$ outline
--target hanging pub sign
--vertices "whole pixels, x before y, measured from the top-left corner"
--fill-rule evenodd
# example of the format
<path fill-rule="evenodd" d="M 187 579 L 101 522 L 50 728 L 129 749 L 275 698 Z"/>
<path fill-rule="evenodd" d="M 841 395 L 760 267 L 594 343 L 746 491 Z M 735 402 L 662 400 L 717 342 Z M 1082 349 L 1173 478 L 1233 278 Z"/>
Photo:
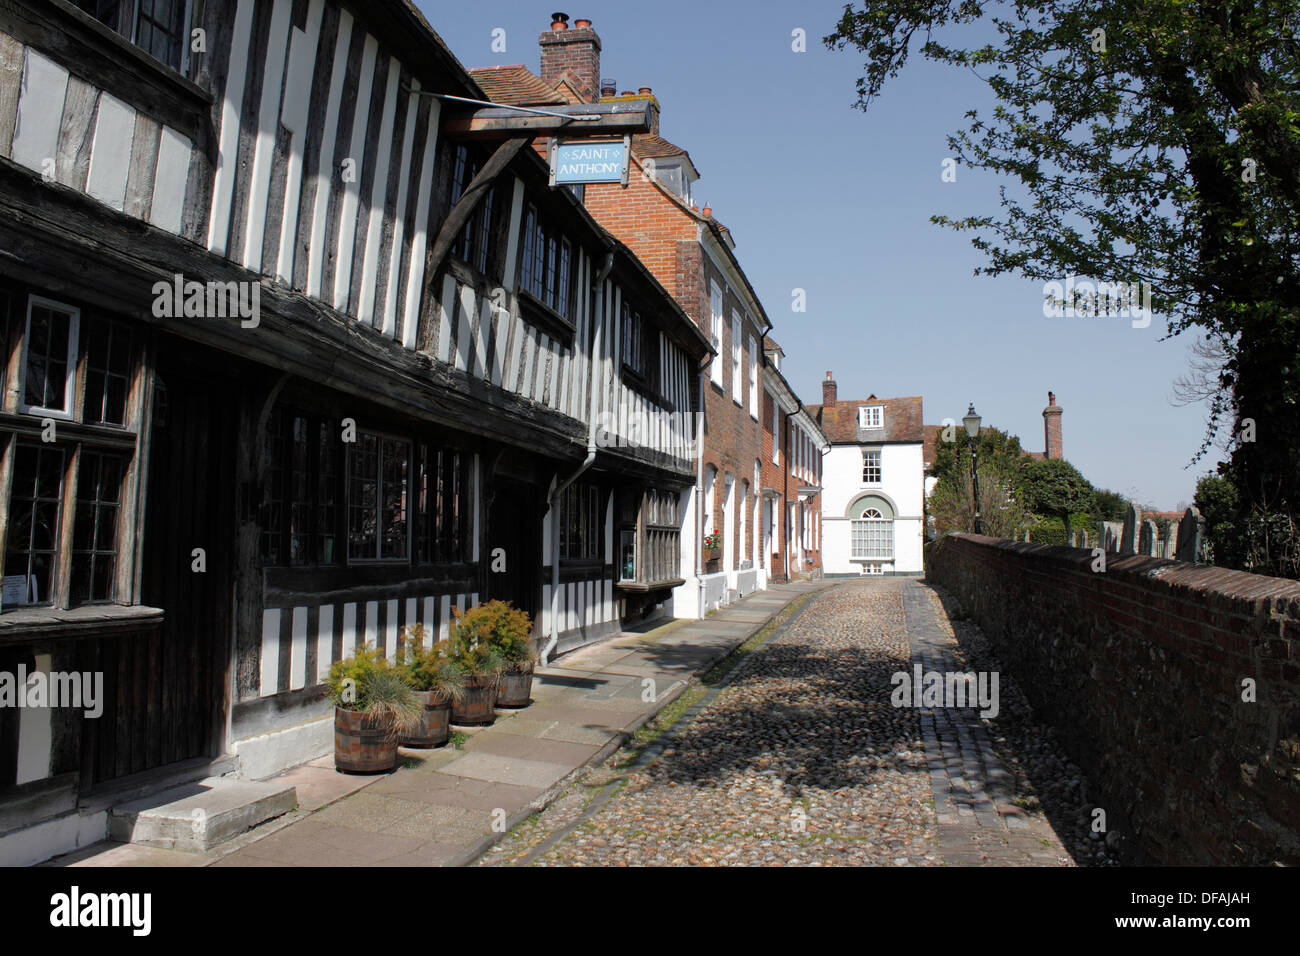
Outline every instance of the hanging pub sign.
<path fill-rule="evenodd" d="M 585 140 L 565 141 L 552 138 L 550 142 L 550 185 L 572 185 L 598 183 L 621 183 L 624 187 L 628 184 L 630 149 L 630 136 L 626 136 L 621 140 Z"/>

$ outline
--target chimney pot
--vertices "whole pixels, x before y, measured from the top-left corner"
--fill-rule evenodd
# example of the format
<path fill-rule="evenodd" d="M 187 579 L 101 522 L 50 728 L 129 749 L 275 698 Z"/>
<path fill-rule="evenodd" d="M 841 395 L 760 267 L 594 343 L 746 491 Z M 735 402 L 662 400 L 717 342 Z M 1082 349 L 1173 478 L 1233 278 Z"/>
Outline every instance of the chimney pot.
<path fill-rule="evenodd" d="M 641 95 L 652 95 L 652 90 L 649 86 L 644 86 L 639 88 L 638 93 Z"/>
<path fill-rule="evenodd" d="M 590 28 L 593 22 L 589 19 L 577 19 L 574 24 L 575 28 L 582 29 Z"/>
<path fill-rule="evenodd" d="M 587 24 L 586 29 L 569 29 L 568 15 L 562 12 L 555 12 L 550 31 L 541 34 L 539 38 L 541 57 L 541 79 L 550 86 L 555 87 L 566 74 L 582 102 L 596 102 L 601 94 L 600 58 L 601 41 L 588 20 L 578 22 Z"/>
<path fill-rule="evenodd" d="M 617 90 L 616 81 L 612 79 L 603 79 L 601 82 L 601 95 L 611 97 L 615 95 Z"/>
<path fill-rule="evenodd" d="M 712 208 L 706 205 L 701 211 L 703 216 L 707 218 L 711 217 Z"/>

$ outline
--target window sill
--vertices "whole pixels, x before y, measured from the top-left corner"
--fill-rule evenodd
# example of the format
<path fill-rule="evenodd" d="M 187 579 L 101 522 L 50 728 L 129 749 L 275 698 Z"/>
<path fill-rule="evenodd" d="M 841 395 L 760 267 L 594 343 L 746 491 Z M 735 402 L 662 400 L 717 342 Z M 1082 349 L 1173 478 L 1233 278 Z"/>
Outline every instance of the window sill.
<path fill-rule="evenodd" d="M 0 614 L 0 643 L 23 641 L 44 637 L 67 638 L 110 637 L 159 627 L 163 623 L 164 613 L 163 609 L 140 605 L 131 606 L 108 604 L 93 604 L 67 609 L 20 606 Z"/>
<path fill-rule="evenodd" d="M 630 581 L 618 581 L 616 587 L 620 590 L 636 593 L 645 593 L 651 591 L 674 588 L 685 583 L 685 578 L 674 578 L 650 583 Z"/>
<path fill-rule="evenodd" d="M 82 441 L 127 451 L 134 451 L 137 441 L 137 434 L 115 425 L 89 425 L 69 419 L 58 418 L 56 426 L 56 444 L 63 444 L 69 441 Z M 34 414 L 19 414 L 0 412 L 0 428 L 12 431 L 25 438 L 41 439 L 43 430 L 42 419 Z"/>
<path fill-rule="evenodd" d="M 520 289 L 518 293 L 521 315 L 528 322 L 538 327 L 567 346 L 571 344 L 576 333 L 576 325 L 526 290 Z"/>

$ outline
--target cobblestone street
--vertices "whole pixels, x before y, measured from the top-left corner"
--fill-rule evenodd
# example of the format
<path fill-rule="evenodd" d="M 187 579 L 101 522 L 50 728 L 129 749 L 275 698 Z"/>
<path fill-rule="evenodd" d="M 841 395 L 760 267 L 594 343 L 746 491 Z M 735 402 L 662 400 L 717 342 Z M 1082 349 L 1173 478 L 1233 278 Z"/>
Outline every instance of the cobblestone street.
<path fill-rule="evenodd" d="M 1077 857 L 1093 861 L 1096 842 L 1088 839 L 1079 777 L 1030 718 L 1011 681 L 1002 674 L 999 716 L 986 722 L 972 709 L 892 707 L 891 676 L 920 662 L 926 670 L 987 668 L 988 660 L 970 661 L 935 591 L 916 580 L 883 578 L 837 585 L 813 595 L 786 620 L 774 620 L 777 635 L 726 676 L 706 682 L 661 715 L 662 737 L 621 752 L 583 778 L 540 814 L 523 823 L 478 861 L 480 865 L 1073 865 Z M 1068 851 L 1057 831 L 1081 850 Z"/>

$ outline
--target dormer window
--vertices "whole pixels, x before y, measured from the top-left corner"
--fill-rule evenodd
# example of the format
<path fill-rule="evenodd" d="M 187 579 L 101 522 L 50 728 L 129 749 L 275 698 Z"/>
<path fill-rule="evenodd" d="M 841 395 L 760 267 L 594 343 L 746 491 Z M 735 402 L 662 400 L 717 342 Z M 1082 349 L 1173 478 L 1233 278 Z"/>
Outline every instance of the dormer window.
<path fill-rule="evenodd" d="M 883 406 L 863 406 L 858 408 L 859 423 L 859 427 L 863 429 L 878 429 L 883 427 Z"/>

